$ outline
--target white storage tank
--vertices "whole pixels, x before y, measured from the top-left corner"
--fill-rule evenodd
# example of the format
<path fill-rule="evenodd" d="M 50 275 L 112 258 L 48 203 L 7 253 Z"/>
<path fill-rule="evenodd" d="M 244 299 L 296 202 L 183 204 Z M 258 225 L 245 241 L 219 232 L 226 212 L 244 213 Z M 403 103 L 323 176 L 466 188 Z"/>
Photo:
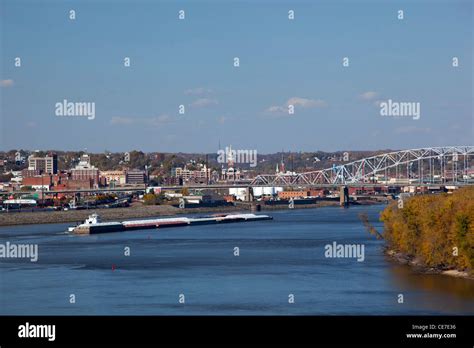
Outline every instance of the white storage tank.
<path fill-rule="evenodd" d="M 282 192 L 284 188 L 280 187 L 253 187 L 253 192 L 254 196 L 259 197 L 263 195 L 269 195 L 274 196 L 278 194 L 278 192 Z"/>

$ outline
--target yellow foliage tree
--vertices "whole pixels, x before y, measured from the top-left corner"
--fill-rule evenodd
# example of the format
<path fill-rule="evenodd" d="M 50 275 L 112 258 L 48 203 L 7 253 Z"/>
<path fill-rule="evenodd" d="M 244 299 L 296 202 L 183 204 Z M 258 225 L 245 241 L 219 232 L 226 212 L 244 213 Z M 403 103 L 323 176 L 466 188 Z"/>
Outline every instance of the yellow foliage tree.
<path fill-rule="evenodd" d="M 427 266 L 448 269 L 466 270 L 472 272 L 474 264 L 474 187 L 467 187 L 458 190 L 452 194 L 415 196 L 405 200 L 402 208 L 395 202 L 388 206 L 381 214 L 380 218 L 384 223 L 383 237 L 391 249 L 419 259 Z"/>

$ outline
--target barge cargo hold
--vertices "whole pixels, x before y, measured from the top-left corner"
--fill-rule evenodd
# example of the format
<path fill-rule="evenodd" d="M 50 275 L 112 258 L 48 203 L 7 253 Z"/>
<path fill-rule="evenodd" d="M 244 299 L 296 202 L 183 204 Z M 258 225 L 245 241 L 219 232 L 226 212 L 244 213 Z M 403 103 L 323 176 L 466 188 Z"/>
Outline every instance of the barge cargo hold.
<path fill-rule="evenodd" d="M 92 214 L 86 219 L 84 223 L 74 227 L 69 227 L 68 231 L 75 234 L 93 234 L 130 231 L 134 230 L 151 229 L 186 226 L 225 223 L 267 220 L 272 220 L 273 218 L 266 215 L 244 214 L 232 214 L 212 216 L 194 218 L 182 217 L 141 220 L 137 220 L 118 222 L 101 222 L 100 217 L 96 214 Z"/>

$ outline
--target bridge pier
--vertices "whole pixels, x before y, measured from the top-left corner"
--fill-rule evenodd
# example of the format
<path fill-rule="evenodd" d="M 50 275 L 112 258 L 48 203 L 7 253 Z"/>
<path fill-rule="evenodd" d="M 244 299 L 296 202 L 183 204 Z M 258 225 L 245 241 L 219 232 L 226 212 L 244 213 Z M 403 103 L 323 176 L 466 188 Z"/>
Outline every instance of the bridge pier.
<path fill-rule="evenodd" d="M 340 206 L 347 207 L 349 206 L 349 194 L 348 187 L 346 186 L 341 186 L 340 189 Z"/>
<path fill-rule="evenodd" d="M 246 193 L 245 198 L 247 202 L 253 202 L 253 191 L 252 187 L 247 187 L 246 189 Z"/>
<path fill-rule="evenodd" d="M 256 212 L 261 211 L 261 204 L 253 203 L 252 204 L 251 202 L 250 207 L 251 212 Z"/>

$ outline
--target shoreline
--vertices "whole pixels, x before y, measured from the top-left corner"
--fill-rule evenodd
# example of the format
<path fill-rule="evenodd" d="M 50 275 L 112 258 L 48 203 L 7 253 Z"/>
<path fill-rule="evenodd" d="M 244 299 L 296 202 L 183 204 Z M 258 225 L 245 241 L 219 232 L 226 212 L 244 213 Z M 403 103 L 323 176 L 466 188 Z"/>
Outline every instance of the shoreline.
<path fill-rule="evenodd" d="M 5 213 L 0 213 L 0 227 L 39 224 L 72 223 L 81 223 L 91 214 L 95 212 L 99 214 L 104 222 L 111 221 L 122 221 L 128 219 L 150 218 L 160 216 L 170 216 L 186 214 L 203 213 L 222 213 L 251 212 L 250 205 L 226 206 L 218 207 L 186 208 L 182 209 L 174 207 L 170 205 L 152 205 L 148 206 L 142 205 L 134 205 L 124 208 L 96 209 L 80 210 L 58 211 L 47 211 L 33 212 L 29 211 Z M 306 209 L 340 205 L 336 202 L 325 201 L 315 204 L 295 205 L 294 209 Z M 285 205 L 266 206 L 261 205 L 261 211 L 251 211 L 257 213 L 267 211 L 286 210 L 290 209 Z"/>
<path fill-rule="evenodd" d="M 458 278 L 466 279 L 470 280 L 474 280 L 474 275 L 470 275 L 469 272 L 452 269 L 444 269 L 437 267 L 432 267 L 422 264 L 421 260 L 415 257 L 404 254 L 396 251 L 385 246 L 384 250 L 384 254 L 388 257 L 393 261 L 399 264 L 409 266 L 411 270 L 418 274 L 437 275 L 443 275 Z"/>

